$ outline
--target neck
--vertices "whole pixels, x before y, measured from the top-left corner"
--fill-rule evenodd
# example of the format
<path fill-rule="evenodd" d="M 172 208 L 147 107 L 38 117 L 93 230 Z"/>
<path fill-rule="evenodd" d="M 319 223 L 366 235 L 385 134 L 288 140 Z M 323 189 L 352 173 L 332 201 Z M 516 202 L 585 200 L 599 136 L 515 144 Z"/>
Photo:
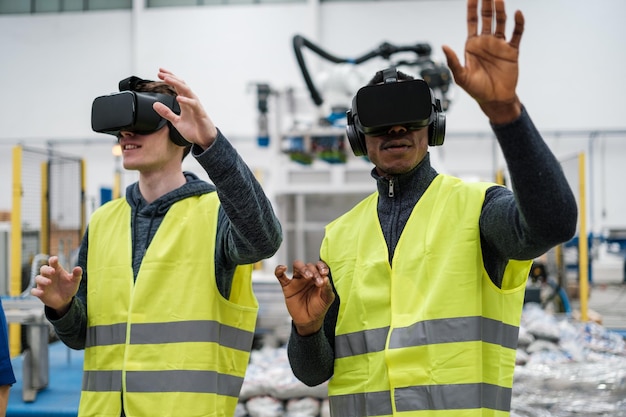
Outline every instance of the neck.
<path fill-rule="evenodd" d="M 427 154 L 418 165 L 408 172 L 396 175 L 381 175 L 375 168 L 372 172 L 372 176 L 377 180 L 377 188 L 380 195 L 387 196 L 391 198 L 399 198 L 399 194 L 412 194 L 416 193 L 421 194 L 428 186 L 437 173 L 431 166 L 429 154 Z M 390 181 L 393 186 L 393 190 L 390 190 Z"/>
<path fill-rule="evenodd" d="M 181 169 L 177 169 L 179 170 L 171 172 L 161 171 L 157 171 L 149 173 L 140 172 L 139 183 L 139 189 L 143 197 L 147 203 L 151 203 L 160 197 L 182 186 L 186 183 L 186 179 Z"/>

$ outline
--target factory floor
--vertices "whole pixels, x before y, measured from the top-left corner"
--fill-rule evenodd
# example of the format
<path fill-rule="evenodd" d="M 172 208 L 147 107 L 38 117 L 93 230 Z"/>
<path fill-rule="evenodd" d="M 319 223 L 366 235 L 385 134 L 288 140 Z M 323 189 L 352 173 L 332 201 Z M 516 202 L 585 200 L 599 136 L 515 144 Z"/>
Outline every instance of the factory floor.
<path fill-rule="evenodd" d="M 589 291 L 587 301 L 587 318 L 597 322 L 607 329 L 619 332 L 626 338 L 626 283 L 620 273 L 612 269 L 604 270 L 599 268 L 594 270 L 592 281 L 589 286 Z M 573 316 L 580 320 L 581 308 L 582 304 L 579 297 L 572 297 L 570 300 Z"/>
<path fill-rule="evenodd" d="M 47 387 L 38 392 L 34 401 L 23 401 L 23 355 L 12 360 L 17 383 L 11 387 L 6 417 L 24 417 L 28 416 L 47 417 L 73 417 L 77 415 L 82 379 L 83 351 L 76 351 L 68 348 L 60 342 L 55 342 L 49 345 L 48 356 L 49 360 L 48 383 Z"/>

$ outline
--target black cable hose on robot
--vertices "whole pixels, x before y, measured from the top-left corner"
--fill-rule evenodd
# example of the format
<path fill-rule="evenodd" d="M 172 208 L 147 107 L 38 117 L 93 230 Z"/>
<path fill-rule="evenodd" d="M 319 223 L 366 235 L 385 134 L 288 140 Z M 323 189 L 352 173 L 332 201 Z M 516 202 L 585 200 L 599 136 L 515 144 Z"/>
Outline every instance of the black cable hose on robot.
<path fill-rule="evenodd" d="M 314 84 L 306 65 L 302 52 L 302 48 L 306 47 L 317 54 L 321 57 L 336 64 L 345 63 L 351 63 L 357 65 L 376 57 L 380 57 L 389 60 L 392 54 L 403 52 L 413 52 L 422 58 L 412 63 L 418 66 L 420 62 L 424 62 L 433 63 L 430 59 L 423 60 L 423 57 L 429 57 L 431 52 L 430 44 L 422 43 L 406 46 L 396 46 L 386 42 L 382 43 L 379 47 L 356 58 L 341 58 L 333 55 L 327 52 L 307 39 L 300 35 L 293 36 L 293 46 L 297 61 L 314 103 L 319 106 L 323 103 L 323 99 Z"/>

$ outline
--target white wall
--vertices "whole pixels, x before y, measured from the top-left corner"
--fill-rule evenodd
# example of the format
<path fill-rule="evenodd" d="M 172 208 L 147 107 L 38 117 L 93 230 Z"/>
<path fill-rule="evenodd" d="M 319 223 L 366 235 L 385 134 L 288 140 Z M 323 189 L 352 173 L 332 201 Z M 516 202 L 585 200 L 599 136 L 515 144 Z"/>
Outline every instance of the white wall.
<path fill-rule="evenodd" d="M 257 115 L 254 82 L 267 82 L 279 92 L 294 86 L 301 103 L 310 104 L 291 44 L 294 34 L 301 34 L 333 54 L 342 57 L 356 57 L 387 41 L 397 45 L 430 42 L 435 60 L 442 60 L 441 45 L 447 43 L 461 55 L 466 35 L 465 0 L 323 3 L 190 7 L 141 10 L 137 0 L 134 12 L 122 11 L 0 16 L 0 76 L 3 81 L 3 98 L 0 102 L 0 210 L 10 209 L 10 147 L 17 143 L 44 146 L 50 140 L 62 151 L 86 156 L 88 163 L 88 192 L 93 200 L 101 186 L 111 186 L 114 164 L 110 151 L 113 141 L 108 137 L 90 131 L 90 110 L 93 97 L 115 91 L 119 80 L 132 74 L 153 79 L 160 65 L 181 75 L 197 92 L 214 121 L 239 148 L 251 165 L 267 165 L 268 158 L 276 160 L 281 156 L 254 148 Z M 526 18 L 526 31 L 522 40 L 519 94 L 555 152 L 561 159 L 582 151 L 591 153 L 598 171 L 593 176 L 594 193 L 598 199 L 594 226 L 606 223 L 626 225 L 626 202 L 617 179 L 623 176 L 624 138 L 603 135 L 592 144 L 585 135 L 551 135 L 547 133 L 626 129 L 626 82 L 622 79 L 626 69 L 625 27 L 626 2 L 619 0 L 510 0 L 507 7 L 510 20 L 515 9 L 521 8 Z M 487 122 L 474 102 L 463 91 L 456 91 L 454 102 L 447 115 L 448 142 L 440 151 L 445 166 L 467 174 L 476 167 L 492 167 L 495 159 Z M 325 70 L 328 64 L 307 53 L 312 72 Z M 486 138 L 473 138 L 466 132 L 482 132 Z M 372 72 L 385 64 L 380 61 L 371 62 Z"/>

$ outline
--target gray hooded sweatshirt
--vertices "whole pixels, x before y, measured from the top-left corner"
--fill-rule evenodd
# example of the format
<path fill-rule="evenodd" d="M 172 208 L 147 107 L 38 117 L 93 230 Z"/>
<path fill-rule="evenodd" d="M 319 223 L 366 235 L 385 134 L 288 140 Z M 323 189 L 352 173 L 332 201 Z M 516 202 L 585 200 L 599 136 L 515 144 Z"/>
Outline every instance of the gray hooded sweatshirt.
<path fill-rule="evenodd" d="M 207 173 L 214 185 L 205 182 L 192 173 L 185 172 L 186 184 L 162 196 L 149 204 L 142 197 L 137 183 L 131 184 L 126 191 L 126 199 L 131 208 L 131 219 L 134 276 L 136 277 L 145 252 L 168 210 L 176 202 L 189 197 L 217 191 L 221 203 L 218 214 L 218 219 L 215 254 L 215 278 L 218 289 L 225 298 L 229 297 L 233 275 L 237 265 L 254 263 L 272 256 L 278 249 L 283 240 L 281 226 L 261 186 L 245 163 L 220 131 L 213 145 L 204 151 L 195 144 L 192 148 L 191 153 Z M 78 291 L 72 302 L 69 310 L 63 317 L 57 317 L 53 310 L 46 308 L 45 313 L 62 342 L 74 349 L 84 349 L 87 324 L 87 296 L 88 274 L 86 269 L 88 248 L 88 230 L 81 243 L 77 264 L 83 268 L 83 274 Z"/>

